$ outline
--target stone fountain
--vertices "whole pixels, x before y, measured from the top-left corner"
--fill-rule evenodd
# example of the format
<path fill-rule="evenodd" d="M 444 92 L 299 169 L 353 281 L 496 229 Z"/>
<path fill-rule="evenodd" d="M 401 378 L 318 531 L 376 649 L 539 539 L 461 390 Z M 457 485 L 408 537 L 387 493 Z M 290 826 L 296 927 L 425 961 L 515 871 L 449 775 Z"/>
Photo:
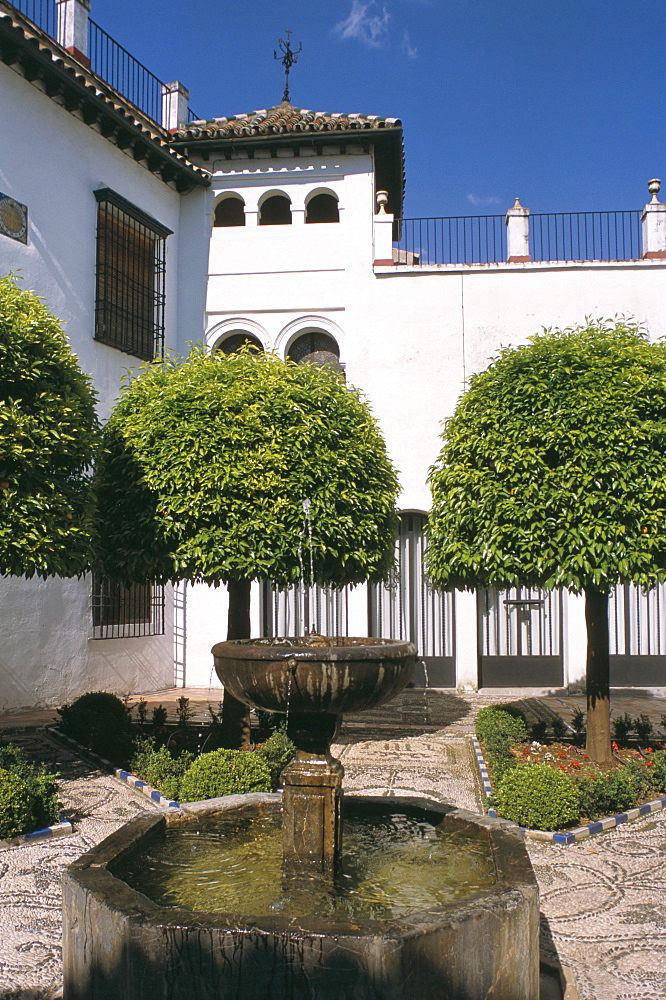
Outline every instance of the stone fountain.
<path fill-rule="evenodd" d="M 492 996 L 506 1000 L 535 1000 L 539 993 L 539 923 L 537 886 L 521 836 L 513 824 L 475 815 L 431 800 L 342 796 L 343 768 L 329 753 L 342 713 L 365 710 L 389 700 L 408 683 L 416 653 L 410 644 L 378 639 L 330 639 L 312 635 L 304 640 L 252 640 L 220 643 L 213 648 L 217 674 L 234 697 L 257 708 L 286 713 L 289 733 L 299 751 L 283 774 L 282 885 L 316 901 L 301 912 L 260 907 L 261 879 L 243 893 L 231 912 L 207 909 L 209 896 L 189 910 L 139 890 L 125 872 L 164 852 L 164 837 L 186 835 L 195 843 L 206 824 L 241 839 L 254 823 L 272 822 L 281 808 L 280 795 L 245 795 L 183 806 L 184 816 L 149 815 L 132 821 L 69 867 L 63 882 L 65 1000 L 345 1000 L 407 1000 L 424 995 L 449 1000 L 475 1000 Z M 484 854 L 491 876 L 470 891 L 454 892 L 440 903 L 436 894 L 384 916 L 334 909 L 332 917 L 322 917 L 316 900 L 333 898 L 344 873 L 338 872 L 343 836 L 343 800 L 346 820 L 371 811 L 381 827 L 397 814 L 427 849 L 411 865 L 425 871 L 427 882 L 437 882 L 439 865 L 430 858 L 442 836 Z"/>

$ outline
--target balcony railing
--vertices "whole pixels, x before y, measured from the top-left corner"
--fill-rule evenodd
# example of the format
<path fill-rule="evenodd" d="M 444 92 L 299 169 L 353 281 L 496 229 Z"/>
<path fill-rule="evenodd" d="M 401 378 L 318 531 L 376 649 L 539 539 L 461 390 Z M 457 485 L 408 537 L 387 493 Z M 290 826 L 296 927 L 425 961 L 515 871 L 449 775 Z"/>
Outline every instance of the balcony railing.
<path fill-rule="evenodd" d="M 162 88 L 166 85 L 96 23 L 88 18 L 88 55 L 91 70 L 132 103 L 156 123 L 162 123 Z M 8 2 L 54 39 L 58 40 L 58 18 L 56 0 L 8 0 Z M 198 116 L 188 108 L 188 121 L 198 120 Z"/>
<path fill-rule="evenodd" d="M 567 213 L 529 215 L 529 247 L 531 261 L 614 261 L 641 259 L 641 210 L 611 212 Z M 507 245 L 505 215 L 439 218 L 407 219 L 401 222 L 400 240 L 394 242 L 393 259 L 397 265 L 433 265 L 502 263 L 507 261 Z"/>

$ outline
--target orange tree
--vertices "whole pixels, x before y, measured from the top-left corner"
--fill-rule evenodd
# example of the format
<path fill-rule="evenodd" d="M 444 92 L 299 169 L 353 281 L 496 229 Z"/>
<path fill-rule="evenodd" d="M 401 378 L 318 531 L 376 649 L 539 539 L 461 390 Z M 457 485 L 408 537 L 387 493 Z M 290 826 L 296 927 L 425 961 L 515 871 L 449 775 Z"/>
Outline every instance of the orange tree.
<path fill-rule="evenodd" d="M 326 368 L 280 361 L 277 357 L 244 351 L 227 356 L 194 349 L 186 360 L 172 358 L 145 366 L 138 376 L 126 384 L 106 429 L 96 474 L 99 527 L 98 564 L 104 575 L 121 582 L 186 580 L 229 587 L 228 638 L 249 638 L 250 581 L 268 579 L 280 587 L 296 583 L 305 571 L 306 581 L 337 586 L 385 578 L 392 568 L 397 477 L 369 407 L 339 375 Z M 223 721 L 226 745 L 247 743 L 247 711 L 225 693 Z M 311 535 L 304 527 L 304 501 L 309 508 Z"/>
<path fill-rule="evenodd" d="M 0 279 L 0 574 L 31 577 L 68 576 L 82 574 L 89 564 L 91 535 L 90 484 L 89 474 L 98 437 L 98 428 L 90 379 L 82 373 L 59 324 L 34 293 L 22 290 L 10 275 Z"/>
<path fill-rule="evenodd" d="M 649 588 L 666 579 L 666 347 L 649 342 L 644 332 L 631 322 L 589 321 L 584 326 L 563 330 L 546 330 L 521 347 L 502 350 L 486 371 L 473 376 L 451 419 L 444 425 L 442 451 L 429 476 L 434 505 L 429 520 L 428 568 L 433 581 L 445 587 L 537 585 L 547 588 L 563 587 L 585 595 L 587 634 L 587 751 L 597 761 L 610 760 L 608 595 L 614 584 L 629 583 Z"/>

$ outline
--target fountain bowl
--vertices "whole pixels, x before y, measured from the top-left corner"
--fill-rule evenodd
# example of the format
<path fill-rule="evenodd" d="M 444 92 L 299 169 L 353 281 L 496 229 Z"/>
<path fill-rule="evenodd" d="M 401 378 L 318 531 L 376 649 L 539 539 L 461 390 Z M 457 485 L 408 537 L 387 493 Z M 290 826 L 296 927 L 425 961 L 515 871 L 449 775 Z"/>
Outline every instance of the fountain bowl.
<path fill-rule="evenodd" d="M 286 713 L 287 705 L 291 713 L 334 715 L 362 711 L 382 704 L 397 695 L 410 680 L 417 659 L 416 649 L 411 643 L 388 639 L 310 636 L 303 639 L 257 639 L 220 642 L 212 648 L 217 676 L 231 695 L 239 701 L 266 711 Z"/>
<path fill-rule="evenodd" d="M 496 872 L 496 883 L 457 901 L 387 921 L 351 921 L 252 915 L 252 900 L 247 900 L 247 914 L 208 913 L 158 905 L 114 875 L 114 865 L 169 824 L 182 821 L 182 815 L 149 815 L 134 819 L 68 867 L 63 882 L 64 1000 L 319 1000 L 410 1000 L 422 996 L 452 1000 L 477 1000 L 488 995 L 508 1000 L 534 1000 L 539 994 L 539 914 L 537 885 L 519 829 L 506 821 L 480 816 L 426 799 L 389 797 L 378 799 L 348 796 L 345 805 L 372 801 L 391 811 L 414 807 L 427 809 L 435 822 L 488 839 Z M 280 795 L 231 796 L 183 807 L 188 813 L 279 810 Z"/>

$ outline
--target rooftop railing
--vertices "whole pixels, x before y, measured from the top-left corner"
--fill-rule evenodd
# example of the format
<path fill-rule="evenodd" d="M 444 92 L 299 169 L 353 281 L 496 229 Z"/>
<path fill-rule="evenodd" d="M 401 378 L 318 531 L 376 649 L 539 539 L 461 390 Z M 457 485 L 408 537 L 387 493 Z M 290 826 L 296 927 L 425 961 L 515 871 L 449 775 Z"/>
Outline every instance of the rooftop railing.
<path fill-rule="evenodd" d="M 90 61 L 90 69 L 155 122 L 162 124 L 162 96 L 165 85 L 162 81 L 94 21 L 88 17 L 88 57 Z M 58 40 L 58 17 L 56 0 L 6 0 L 54 39 Z M 188 121 L 198 120 L 198 116 L 188 108 Z"/>
<path fill-rule="evenodd" d="M 630 211 L 538 214 L 529 215 L 529 256 L 532 261 L 619 261 L 640 259 L 642 254 L 641 235 L 641 210 Z M 393 261 L 399 265 L 434 265 L 503 263 L 507 261 L 506 219 L 504 215 L 438 218 L 406 219 L 400 223 L 400 239 L 394 242 Z"/>

